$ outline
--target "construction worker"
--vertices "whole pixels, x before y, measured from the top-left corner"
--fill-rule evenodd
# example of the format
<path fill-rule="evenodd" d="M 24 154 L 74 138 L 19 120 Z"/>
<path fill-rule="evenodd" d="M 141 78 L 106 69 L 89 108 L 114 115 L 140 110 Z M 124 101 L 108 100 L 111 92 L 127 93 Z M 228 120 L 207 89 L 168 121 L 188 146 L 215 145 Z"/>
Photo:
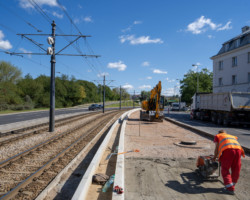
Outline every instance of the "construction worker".
<path fill-rule="evenodd" d="M 216 136 L 214 137 L 215 147 L 213 160 L 214 160 L 218 157 L 221 164 L 221 172 L 223 179 L 225 187 L 225 192 L 229 194 L 234 194 L 235 186 L 239 178 L 241 166 L 241 154 L 244 158 L 246 156 L 245 155 L 244 151 L 241 146 L 237 140 L 238 138 L 235 136 L 227 134 L 225 130 L 220 130 Z M 231 175 L 229 170 L 229 169 L 231 169 Z"/>

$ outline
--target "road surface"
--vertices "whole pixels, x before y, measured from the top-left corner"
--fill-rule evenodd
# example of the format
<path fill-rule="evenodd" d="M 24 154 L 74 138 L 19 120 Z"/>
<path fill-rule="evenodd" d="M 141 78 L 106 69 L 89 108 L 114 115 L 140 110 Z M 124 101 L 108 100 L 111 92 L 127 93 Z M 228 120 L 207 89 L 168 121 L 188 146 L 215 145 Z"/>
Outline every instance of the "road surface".
<path fill-rule="evenodd" d="M 218 131 L 222 129 L 227 131 L 228 134 L 230 134 L 234 135 L 238 137 L 238 140 L 242 146 L 244 146 L 250 148 L 250 127 L 234 126 L 225 127 L 221 125 L 217 125 L 211 122 L 198 120 L 191 120 L 188 112 L 178 112 L 170 111 L 168 114 L 168 111 L 165 111 L 165 117 L 169 117 L 176 120 L 187 124 L 199 129 L 210 133 L 211 134 L 215 135 L 219 132 Z"/>

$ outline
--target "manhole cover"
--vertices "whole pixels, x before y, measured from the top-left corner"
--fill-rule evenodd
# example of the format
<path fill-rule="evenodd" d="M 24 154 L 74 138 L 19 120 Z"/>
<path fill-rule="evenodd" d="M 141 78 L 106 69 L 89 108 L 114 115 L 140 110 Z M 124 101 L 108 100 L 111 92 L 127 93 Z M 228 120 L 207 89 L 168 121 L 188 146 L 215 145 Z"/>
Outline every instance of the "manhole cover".
<path fill-rule="evenodd" d="M 181 141 L 180 144 L 187 145 L 196 145 L 198 143 L 195 141 Z"/>

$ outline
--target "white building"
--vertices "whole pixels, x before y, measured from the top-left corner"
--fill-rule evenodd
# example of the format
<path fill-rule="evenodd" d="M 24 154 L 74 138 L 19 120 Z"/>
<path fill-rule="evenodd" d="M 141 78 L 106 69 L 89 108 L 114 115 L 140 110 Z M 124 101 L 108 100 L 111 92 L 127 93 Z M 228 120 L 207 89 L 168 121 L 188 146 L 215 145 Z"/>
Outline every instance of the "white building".
<path fill-rule="evenodd" d="M 242 33 L 239 35 L 224 43 L 218 54 L 210 58 L 213 60 L 213 93 L 224 92 L 250 92 L 250 26 L 246 26 L 242 28 Z"/>

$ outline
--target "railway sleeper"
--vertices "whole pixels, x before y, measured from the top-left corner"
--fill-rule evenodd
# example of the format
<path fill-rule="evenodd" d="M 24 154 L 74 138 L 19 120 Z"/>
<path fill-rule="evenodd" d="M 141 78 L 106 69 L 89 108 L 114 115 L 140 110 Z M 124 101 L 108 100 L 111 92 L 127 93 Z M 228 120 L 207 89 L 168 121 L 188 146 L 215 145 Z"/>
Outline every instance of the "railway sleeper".
<path fill-rule="evenodd" d="M 33 192 L 27 191 L 22 191 L 21 193 L 25 195 L 32 196 L 33 194 Z"/>

